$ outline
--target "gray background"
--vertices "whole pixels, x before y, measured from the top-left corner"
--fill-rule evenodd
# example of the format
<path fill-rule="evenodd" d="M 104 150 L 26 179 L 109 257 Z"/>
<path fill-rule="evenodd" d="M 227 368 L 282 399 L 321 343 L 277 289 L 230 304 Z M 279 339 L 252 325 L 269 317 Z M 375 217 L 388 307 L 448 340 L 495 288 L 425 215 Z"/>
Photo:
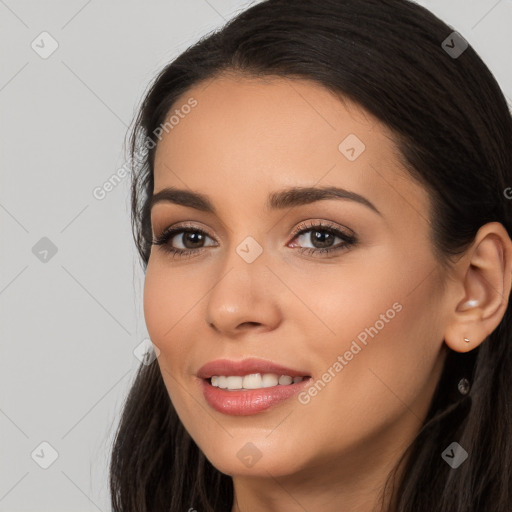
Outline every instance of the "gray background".
<path fill-rule="evenodd" d="M 0 511 L 110 511 L 107 480 L 108 452 L 123 400 L 140 363 L 136 356 L 147 341 L 142 305 L 143 275 L 132 240 L 129 212 L 129 176 L 99 201 L 92 193 L 125 163 L 124 137 L 142 95 L 155 73 L 196 39 L 219 26 L 253 2 L 236 0 L 129 1 L 111 0 L 35 1 L 0 0 L 0 38 L 2 47 L 0 75 L 1 153 L 0 220 L 1 224 L 0 325 Z M 496 77 L 509 100 L 512 96 L 512 73 L 510 53 L 512 46 L 512 0 L 436 0 L 420 2 L 457 30 L 474 46 Z M 55 43 L 41 32 L 47 31 L 59 46 L 48 58 L 40 57 Z"/>

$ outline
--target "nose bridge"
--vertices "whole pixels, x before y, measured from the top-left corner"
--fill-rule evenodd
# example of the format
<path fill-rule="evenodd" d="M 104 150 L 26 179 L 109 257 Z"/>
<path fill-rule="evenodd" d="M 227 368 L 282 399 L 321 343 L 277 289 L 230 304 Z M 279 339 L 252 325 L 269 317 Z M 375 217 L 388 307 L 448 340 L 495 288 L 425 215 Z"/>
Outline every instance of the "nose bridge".
<path fill-rule="evenodd" d="M 265 227 L 261 218 L 255 218 L 254 213 L 261 210 L 261 206 L 255 205 L 251 206 L 247 201 L 244 207 L 237 209 L 237 217 L 230 227 L 223 225 L 228 238 L 227 243 L 229 247 L 229 251 L 226 256 L 225 263 L 228 269 L 234 265 L 238 268 L 249 271 L 254 270 L 250 267 L 255 263 L 259 263 L 255 266 L 260 268 L 263 261 L 267 260 L 264 253 L 264 246 L 269 247 L 268 240 L 269 235 L 268 228 L 265 232 Z"/>
<path fill-rule="evenodd" d="M 246 297 L 254 292 L 257 293 L 258 283 L 262 286 L 268 260 L 265 253 L 260 235 L 261 244 L 253 235 L 247 235 L 243 238 L 233 232 L 234 237 L 238 236 L 238 240 L 235 238 L 230 242 L 230 246 L 225 256 L 222 266 L 221 279 L 217 287 L 223 282 L 228 282 L 230 286 L 239 286 L 246 287 L 247 291 L 242 297 Z"/>

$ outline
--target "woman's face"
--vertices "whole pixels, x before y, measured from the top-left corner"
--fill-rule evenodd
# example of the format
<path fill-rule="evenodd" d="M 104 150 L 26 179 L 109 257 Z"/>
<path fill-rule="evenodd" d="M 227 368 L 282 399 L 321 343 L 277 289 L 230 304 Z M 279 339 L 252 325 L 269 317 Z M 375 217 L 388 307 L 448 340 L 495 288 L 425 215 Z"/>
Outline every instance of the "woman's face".
<path fill-rule="evenodd" d="M 421 426 L 441 371 L 444 356 L 443 271 L 434 255 L 430 234 L 428 193 L 400 166 L 389 132 L 381 123 L 351 102 L 343 103 L 320 85 L 303 80 L 222 77 L 190 89 L 173 107 L 155 154 L 154 194 L 171 187 L 206 197 L 213 211 L 208 211 L 196 201 L 185 206 L 182 199 L 155 201 L 151 213 L 153 235 L 158 238 L 166 228 L 185 227 L 188 231 L 172 234 L 165 245 L 153 245 L 145 278 L 144 310 L 149 336 L 160 351 L 158 362 L 168 393 L 185 428 L 215 467 L 230 475 L 278 476 L 316 473 L 339 478 L 341 472 L 355 477 L 357 469 L 384 467 L 395 459 Z M 282 370 L 258 364 L 200 372 L 204 364 L 221 359 L 238 363 L 250 357 L 289 369 Z M 247 377 L 254 373 L 310 377 L 287 387 L 288 379 Z M 300 189 L 326 190 L 330 187 L 345 190 L 328 196 L 302 195 Z M 251 390 L 224 390 L 204 379 L 212 374 L 234 378 L 214 380 L 222 386 L 255 388 Z M 187 251 L 182 257 L 165 252 L 171 248 Z M 299 192 L 283 194 L 293 188 Z"/>

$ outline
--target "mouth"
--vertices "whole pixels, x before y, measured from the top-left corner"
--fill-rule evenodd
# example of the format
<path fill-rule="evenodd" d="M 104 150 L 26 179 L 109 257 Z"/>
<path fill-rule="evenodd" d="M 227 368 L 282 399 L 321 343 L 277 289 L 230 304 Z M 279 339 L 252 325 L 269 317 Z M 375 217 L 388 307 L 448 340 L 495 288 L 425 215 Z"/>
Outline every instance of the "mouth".
<path fill-rule="evenodd" d="M 245 416 L 263 412 L 285 402 L 308 386 L 313 381 L 311 374 L 305 371 L 288 368 L 266 360 L 256 359 L 246 359 L 241 361 L 223 360 L 217 360 L 206 364 L 196 373 L 200 381 L 204 399 L 215 410 L 226 415 Z"/>

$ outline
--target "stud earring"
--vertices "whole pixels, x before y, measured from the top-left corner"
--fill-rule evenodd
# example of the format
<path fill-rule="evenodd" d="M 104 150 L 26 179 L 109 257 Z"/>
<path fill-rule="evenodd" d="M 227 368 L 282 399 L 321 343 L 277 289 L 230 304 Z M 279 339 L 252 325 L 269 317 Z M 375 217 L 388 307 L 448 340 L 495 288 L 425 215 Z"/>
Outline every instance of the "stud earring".
<path fill-rule="evenodd" d="M 470 341 L 468 338 L 464 338 L 464 341 L 467 343 L 471 342 Z"/>

